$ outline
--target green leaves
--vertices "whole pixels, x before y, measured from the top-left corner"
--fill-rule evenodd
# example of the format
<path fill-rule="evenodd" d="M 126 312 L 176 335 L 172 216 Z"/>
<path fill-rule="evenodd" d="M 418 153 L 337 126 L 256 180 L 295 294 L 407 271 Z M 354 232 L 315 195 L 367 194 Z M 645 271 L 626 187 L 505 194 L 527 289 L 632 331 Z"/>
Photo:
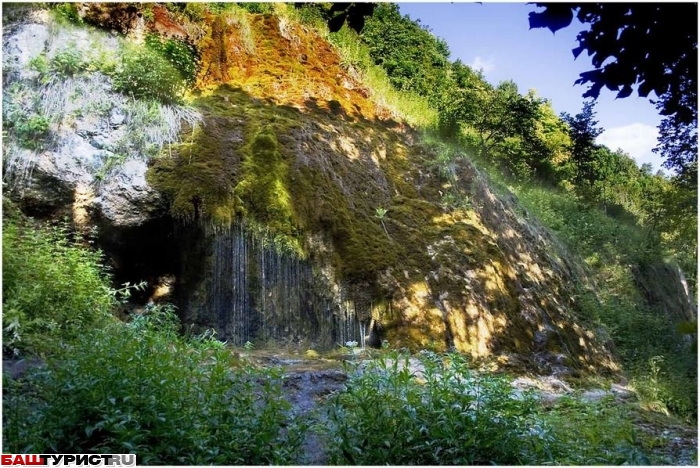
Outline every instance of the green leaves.
<path fill-rule="evenodd" d="M 54 340 L 72 340 L 82 332 L 109 320 L 111 308 L 115 303 L 109 284 L 109 279 L 101 263 L 103 254 L 88 249 L 70 240 L 65 227 L 43 228 L 33 228 L 21 221 L 5 218 L 3 230 L 3 347 L 14 349 L 31 348 L 35 351 L 46 350 Z"/>
<path fill-rule="evenodd" d="M 176 102 L 180 100 L 187 87 L 194 84 L 199 64 L 196 50 L 185 43 L 175 39 L 164 39 L 155 34 L 149 34 L 146 38 L 146 47 L 124 47 L 122 61 L 113 74 L 115 89 L 123 93 L 132 95 L 137 98 L 154 99 L 165 103 Z"/>
<path fill-rule="evenodd" d="M 333 398 L 329 405 L 329 416 L 331 423 L 330 439 L 338 443 L 332 447 L 331 457 L 334 463 L 347 464 L 447 464 L 522 463 L 531 459 L 521 456 L 525 444 L 520 437 L 527 427 L 533 415 L 534 399 L 527 394 L 516 398 L 508 382 L 503 378 L 475 374 L 469 370 L 463 357 L 457 354 L 439 355 L 423 351 L 417 365 L 408 355 L 393 354 L 390 358 L 373 361 L 352 369 L 347 390 Z M 419 376 L 413 370 L 418 364 L 422 367 Z"/>
<path fill-rule="evenodd" d="M 116 324 L 91 332 L 50 360 L 47 371 L 29 376 L 27 385 L 34 389 L 31 399 L 15 386 L 5 386 L 4 407 L 17 407 L 18 411 L 4 412 L 4 442 L 7 449 L 20 450 L 23 444 L 30 443 L 38 450 L 79 453 L 128 451 L 138 453 L 141 464 L 209 464 L 238 465 L 295 464 L 307 425 L 303 418 L 289 418 L 290 405 L 282 396 L 282 374 L 273 369 L 261 370 L 236 360 L 231 352 L 204 338 L 196 337 L 195 344 L 173 331 L 180 327 L 172 307 L 153 307 L 127 324 Z M 32 417 L 36 421 L 32 428 L 19 428 Z"/>
<path fill-rule="evenodd" d="M 147 48 L 159 54 L 171 63 L 179 72 L 182 79 L 189 85 L 194 84 L 199 64 L 196 48 L 190 46 L 184 42 L 176 39 L 165 39 L 156 34 L 152 33 L 146 36 L 146 44 Z"/>
<path fill-rule="evenodd" d="M 610 398 L 594 403 L 586 403 L 574 397 L 564 397 L 552 408 L 544 408 L 533 391 L 515 391 L 506 377 L 479 373 L 470 370 L 464 357 L 456 353 L 438 354 L 422 351 L 418 357 L 395 353 L 386 357 L 352 366 L 346 390 L 332 397 L 327 406 L 329 425 L 328 440 L 332 464 L 380 465 L 569 464 L 618 464 L 649 460 L 639 446 L 627 409 Z"/>
<path fill-rule="evenodd" d="M 384 3 L 377 6 L 372 16 L 366 20 L 362 34 L 362 38 L 369 48 L 373 61 L 385 69 L 395 89 L 414 92 L 422 96 L 431 96 L 447 76 L 449 51 L 446 42 L 433 36 L 430 32 L 406 16 L 402 17 L 396 4 Z"/>
<path fill-rule="evenodd" d="M 178 69 L 174 67 L 172 63 L 158 53 L 147 48 L 132 47 L 125 49 L 121 65 L 117 69 L 113 77 L 115 90 L 138 98 L 153 99 L 165 102 L 177 102 L 186 89 L 186 83 Z"/>

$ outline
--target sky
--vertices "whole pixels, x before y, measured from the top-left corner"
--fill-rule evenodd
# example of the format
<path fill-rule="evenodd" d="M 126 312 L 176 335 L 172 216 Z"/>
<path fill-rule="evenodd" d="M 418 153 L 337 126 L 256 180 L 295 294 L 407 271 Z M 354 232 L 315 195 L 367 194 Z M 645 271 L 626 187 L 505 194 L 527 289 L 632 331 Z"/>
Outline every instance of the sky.
<path fill-rule="evenodd" d="M 576 35 L 586 27 L 575 19 L 570 26 L 553 33 L 548 29 L 529 29 L 528 13 L 537 10 L 536 6 L 523 3 L 407 3 L 399 2 L 400 12 L 428 27 L 434 35 L 445 40 L 450 48 L 452 61 L 459 59 L 464 63 L 482 71 L 489 82 L 495 85 L 504 80 L 513 80 L 523 95 L 530 89 L 536 89 L 539 96 L 549 99 L 557 113 L 567 112 L 573 116 L 580 112 L 584 101 L 582 95 L 588 87 L 574 84 L 580 73 L 592 69 L 590 58 L 584 53 L 575 60 L 571 49 L 577 46 Z M 603 88 L 595 106 L 597 124 L 606 130 L 596 140 L 613 150 L 622 149 L 640 164 L 651 163 L 654 173 L 661 168 L 662 158 L 651 151 L 657 144 L 658 126 L 661 120 L 653 104 L 646 98 L 637 97 L 636 92 L 624 99 L 615 99 L 616 93 Z"/>

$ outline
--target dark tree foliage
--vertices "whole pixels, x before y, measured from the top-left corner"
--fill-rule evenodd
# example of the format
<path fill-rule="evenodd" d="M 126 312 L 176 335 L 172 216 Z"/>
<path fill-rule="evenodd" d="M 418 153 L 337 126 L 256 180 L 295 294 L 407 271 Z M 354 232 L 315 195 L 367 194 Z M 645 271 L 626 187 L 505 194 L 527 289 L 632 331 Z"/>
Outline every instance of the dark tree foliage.
<path fill-rule="evenodd" d="M 330 32 L 336 32 L 340 30 L 345 23 L 352 29 L 359 33 L 363 30 L 365 23 L 365 18 L 372 15 L 377 5 L 376 3 L 333 3 L 329 10 L 330 14 L 328 25 Z"/>
<path fill-rule="evenodd" d="M 597 147 L 595 141 L 598 136 L 603 132 L 602 128 L 597 127 L 598 123 L 595 119 L 595 113 L 594 109 L 595 101 L 585 102 L 581 112 L 573 117 L 567 113 L 562 113 L 561 117 L 569 126 L 569 134 L 572 141 L 571 155 L 576 167 L 576 182 L 579 184 L 586 183 L 591 186 L 595 180 L 595 172 L 593 168 L 594 158 L 594 153 Z"/>
<path fill-rule="evenodd" d="M 680 104 L 685 106 L 690 112 L 689 116 L 682 113 L 675 113 L 664 118 L 659 126 L 659 133 L 658 146 L 653 151 L 667 157 L 663 165 L 669 169 L 675 169 L 679 172 L 676 180 L 680 185 L 693 189 L 697 189 L 697 157 L 698 153 L 697 138 L 697 90 L 695 82 L 688 84 L 686 91 L 681 98 Z M 671 95 L 664 95 L 657 104 L 657 108 L 662 115 L 667 102 L 671 99 Z"/>
<path fill-rule="evenodd" d="M 657 150 L 667 158 L 665 166 L 678 171 L 682 179 L 695 179 L 697 172 L 697 50 L 698 3 L 535 3 L 539 7 L 544 7 L 545 11 L 529 13 L 530 28 L 548 28 L 554 32 L 570 25 L 574 16 L 583 23 L 590 25 L 590 30 L 578 33 L 579 47 L 572 50 L 576 58 L 585 50 L 591 58 L 595 69 L 582 73 L 576 84 L 591 84 L 584 97 L 597 98 L 603 86 L 618 92 L 617 97 L 622 98 L 631 95 L 636 85 L 639 96 L 646 97 L 653 91 L 659 99 L 656 103 L 660 114 L 666 117 L 660 127 L 660 144 Z"/>

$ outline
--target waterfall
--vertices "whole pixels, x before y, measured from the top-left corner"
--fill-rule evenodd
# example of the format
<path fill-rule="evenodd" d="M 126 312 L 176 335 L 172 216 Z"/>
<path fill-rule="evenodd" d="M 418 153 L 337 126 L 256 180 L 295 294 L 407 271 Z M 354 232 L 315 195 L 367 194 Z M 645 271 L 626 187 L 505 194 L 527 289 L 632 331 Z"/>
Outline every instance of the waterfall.
<path fill-rule="evenodd" d="M 286 346 L 294 345 L 320 349 L 330 349 L 351 340 L 364 344 L 364 332 L 353 301 L 349 299 L 341 286 L 339 293 L 333 295 L 331 284 L 321 275 L 314 275 L 314 270 L 310 262 L 286 253 L 281 253 L 263 240 L 250 234 L 238 224 L 227 230 L 213 233 L 213 256 L 211 264 L 211 275 L 207 279 L 207 306 L 217 319 L 216 327 L 219 337 L 239 347 L 250 341 L 257 345 Z"/>

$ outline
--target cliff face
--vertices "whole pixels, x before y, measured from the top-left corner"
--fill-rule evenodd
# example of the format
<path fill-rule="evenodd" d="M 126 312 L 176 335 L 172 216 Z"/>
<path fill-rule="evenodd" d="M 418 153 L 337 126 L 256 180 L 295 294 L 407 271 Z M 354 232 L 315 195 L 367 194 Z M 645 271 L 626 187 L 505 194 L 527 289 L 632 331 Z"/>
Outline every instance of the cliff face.
<path fill-rule="evenodd" d="M 346 340 L 388 341 L 392 347 L 455 349 L 477 358 L 491 357 L 501 364 L 541 371 L 615 371 L 617 367 L 603 337 L 580 315 L 579 292 L 588 285 L 585 274 L 548 233 L 526 217 L 512 195 L 496 194 L 465 154 L 453 153 L 443 161 L 444 147 L 426 143 L 365 88 L 357 74 L 343 65 L 338 52 L 318 34 L 289 20 L 270 15 L 204 13 L 196 23 L 155 6 L 148 17 L 124 7 L 85 4 L 77 9 L 87 21 L 128 34 L 126 42 L 155 31 L 162 37 L 182 39 L 197 51 L 198 65 L 190 106 L 152 104 L 150 125 L 176 125 L 178 130 L 158 139 L 138 126 L 138 102 L 116 92 L 112 80 L 98 71 L 38 84 L 28 63 L 39 54 L 56 55 L 69 41 L 121 51 L 113 34 L 48 25 L 41 15 L 26 16 L 4 35 L 6 100 L 22 103 L 11 87 L 23 87 L 45 96 L 49 87 L 67 83 L 80 92 L 60 105 L 46 132 L 52 145 L 24 148 L 14 140 L 5 149 L 5 174 L 15 188 L 10 194 L 29 212 L 43 216 L 71 213 L 76 226 L 99 226 L 102 245 L 112 254 L 119 278 L 149 279 L 155 300 L 162 282 L 169 285 L 186 323 L 215 328 L 222 336 L 239 344 L 250 341 L 333 346 Z M 100 86 L 104 104 L 97 112 L 70 113 L 91 94 L 90 83 Z M 143 147 L 133 142 L 135 133 L 152 139 Z"/>

